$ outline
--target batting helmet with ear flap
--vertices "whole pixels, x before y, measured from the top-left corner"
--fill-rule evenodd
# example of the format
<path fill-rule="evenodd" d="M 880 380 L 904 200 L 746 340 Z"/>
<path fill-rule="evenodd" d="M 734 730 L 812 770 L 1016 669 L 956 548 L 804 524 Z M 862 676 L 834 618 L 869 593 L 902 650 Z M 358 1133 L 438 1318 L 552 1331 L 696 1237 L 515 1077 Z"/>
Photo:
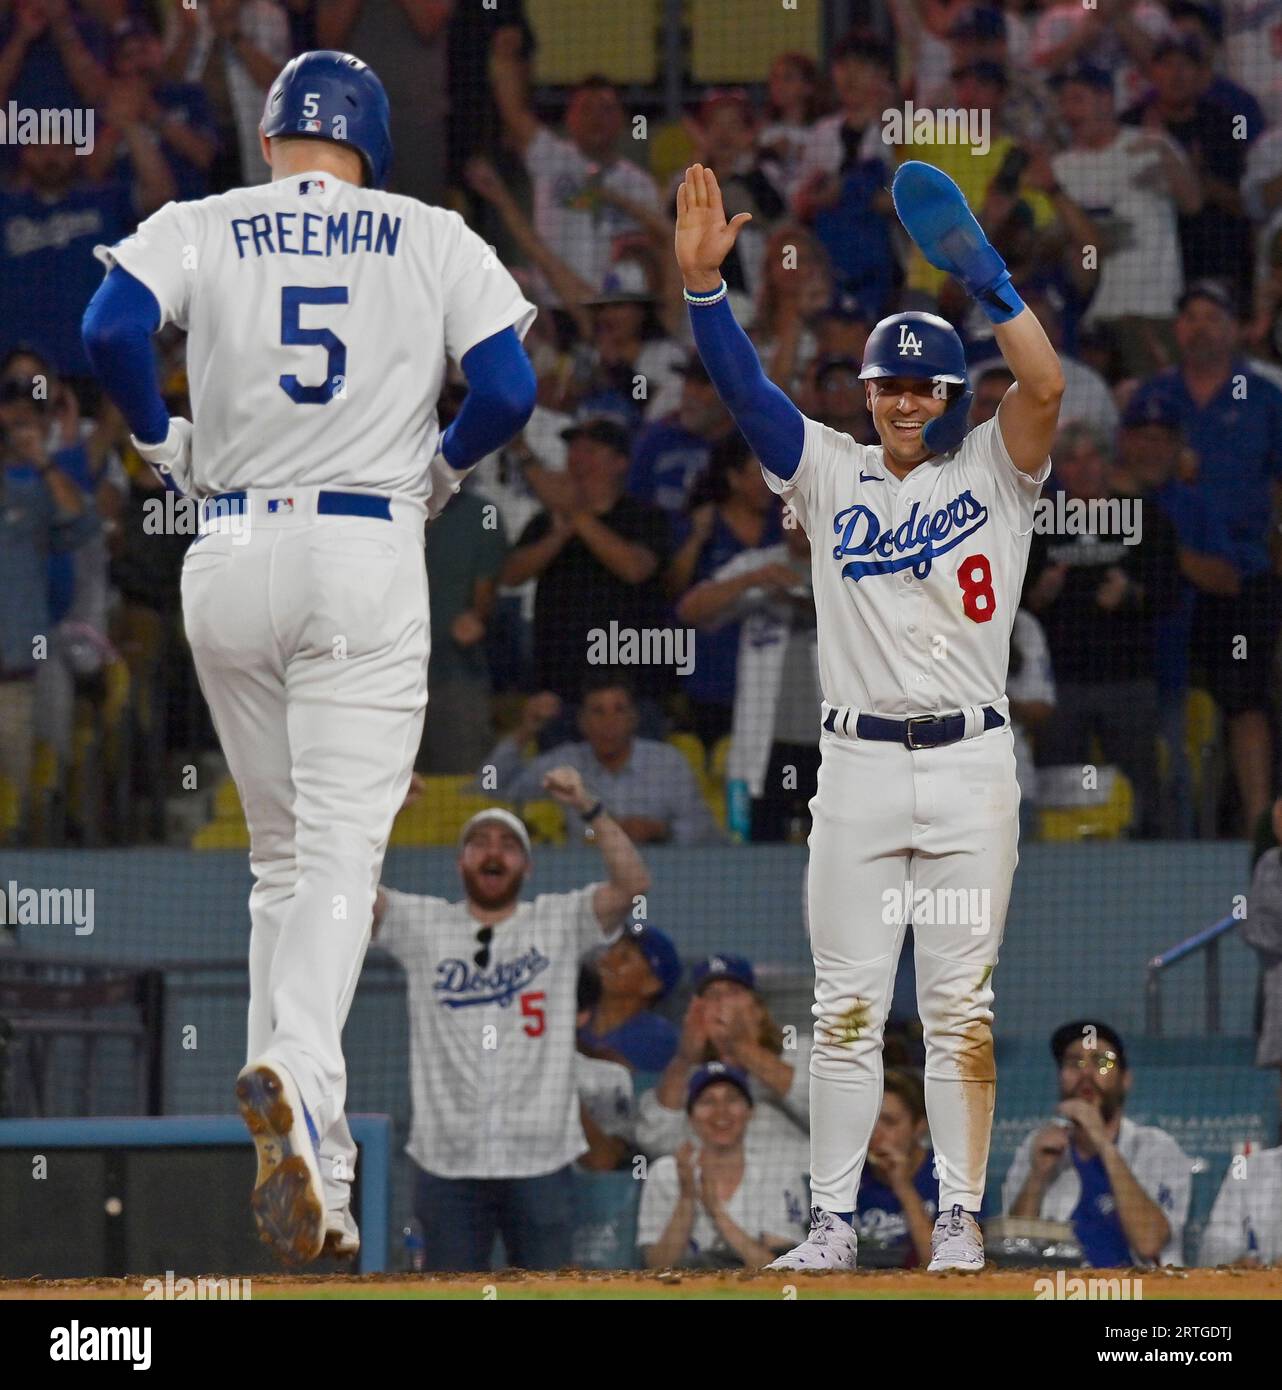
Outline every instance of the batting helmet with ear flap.
<path fill-rule="evenodd" d="M 860 376 L 863 380 L 894 377 L 920 378 L 964 388 L 941 415 L 929 421 L 922 433 L 923 443 L 933 454 L 945 454 L 958 447 L 965 436 L 972 397 L 963 345 L 955 329 L 943 317 L 913 310 L 882 319 L 870 333 L 866 343 Z"/>
<path fill-rule="evenodd" d="M 363 61 L 350 54 L 326 49 L 303 53 L 286 64 L 273 83 L 266 101 L 260 128 L 268 138 L 308 138 L 331 141 L 353 148 L 361 157 L 368 187 L 384 187 L 391 164 L 390 108 L 387 95 L 377 75 Z"/>

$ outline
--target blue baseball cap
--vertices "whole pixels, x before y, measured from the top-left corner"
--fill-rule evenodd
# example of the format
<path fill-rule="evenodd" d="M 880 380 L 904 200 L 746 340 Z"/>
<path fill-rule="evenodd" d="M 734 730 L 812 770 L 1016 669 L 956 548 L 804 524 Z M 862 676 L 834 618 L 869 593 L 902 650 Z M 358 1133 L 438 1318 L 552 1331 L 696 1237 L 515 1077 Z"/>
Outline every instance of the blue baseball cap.
<path fill-rule="evenodd" d="M 754 1103 L 747 1074 L 742 1069 L 720 1062 L 710 1062 L 696 1070 L 691 1078 L 688 1088 L 686 1108 L 689 1113 L 701 1094 L 711 1085 L 722 1082 L 734 1085 L 740 1090 L 751 1107 Z"/>
<path fill-rule="evenodd" d="M 846 321 L 871 323 L 873 319 L 859 297 L 852 289 L 839 285 L 835 290 L 829 303 L 821 316 L 836 318 Z"/>
<path fill-rule="evenodd" d="M 1114 78 L 1108 70 L 1090 62 L 1079 62 L 1051 79 L 1049 85 L 1054 89 L 1058 89 L 1070 83 L 1080 84 L 1102 91 L 1112 91 L 1114 87 Z"/>
<path fill-rule="evenodd" d="M 1142 428 L 1148 426 L 1158 426 L 1178 431 L 1182 426 L 1179 410 L 1174 401 L 1161 392 L 1133 396 L 1123 414 L 1122 423 L 1124 428 Z"/>
<path fill-rule="evenodd" d="M 999 9 L 986 6 L 976 6 L 968 9 L 962 13 L 949 29 L 947 37 L 954 40 L 979 40 L 1004 38 L 1007 32 L 1004 13 Z"/>
<path fill-rule="evenodd" d="M 674 944 L 668 935 L 645 921 L 631 921 L 623 928 L 622 937 L 634 941 L 639 948 L 661 984 L 660 1000 L 667 997 L 677 985 L 681 974 L 680 957 Z"/>
<path fill-rule="evenodd" d="M 739 984 L 750 990 L 755 990 L 755 974 L 750 961 L 743 956 L 727 954 L 717 954 L 697 963 L 692 970 L 692 981 L 695 993 L 700 993 L 710 984 L 718 980 L 729 980 Z"/>

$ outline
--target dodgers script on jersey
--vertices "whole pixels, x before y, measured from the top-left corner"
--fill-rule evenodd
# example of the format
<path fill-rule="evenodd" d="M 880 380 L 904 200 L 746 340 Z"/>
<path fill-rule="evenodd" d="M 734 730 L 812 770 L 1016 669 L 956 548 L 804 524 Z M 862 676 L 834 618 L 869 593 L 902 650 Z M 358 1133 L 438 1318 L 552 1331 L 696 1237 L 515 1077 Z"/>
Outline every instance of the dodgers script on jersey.
<path fill-rule="evenodd" d="M 945 712 L 1004 700 L 1011 630 L 1020 599 L 1037 500 L 1050 468 L 1049 458 L 1032 477 L 1014 468 L 995 417 L 971 431 L 957 450 L 919 465 L 901 482 L 885 465 L 881 446 L 860 445 L 848 436 L 806 417 L 803 453 L 791 479 L 781 479 L 765 470 L 766 482 L 791 505 L 810 538 L 818 626 L 820 678 L 825 701 L 891 717 Z"/>
<path fill-rule="evenodd" d="M 440 436 L 435 406 L 445 378 L 447 356 L 458 361 L 476 344 L 511 325 L 523 337 L 537 313 L 492 250 L 453 212 L 314 171 L 196 201 L 168 204 L 120 243 L 98 253 L 148 286 L 160 305 L 163 322 L 189 331 L 186 356 L 194 429 L 192 445 L 195 491 L 201 496 L 239 489 L 338 486 L 427 500 L 429 466 Z"/>

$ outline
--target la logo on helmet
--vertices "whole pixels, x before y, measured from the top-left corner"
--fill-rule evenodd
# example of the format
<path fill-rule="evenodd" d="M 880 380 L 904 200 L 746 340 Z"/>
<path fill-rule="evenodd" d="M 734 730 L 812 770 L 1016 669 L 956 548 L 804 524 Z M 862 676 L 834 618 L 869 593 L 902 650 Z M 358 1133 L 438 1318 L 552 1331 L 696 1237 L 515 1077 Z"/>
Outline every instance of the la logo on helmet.
<path fill-rule="evenodd" d="M 905 323 L 899 325 L 900 331 L 898 350 L 900 356 L 911 354 L 920 357 L 922 353 L 922 346 L 920 338 L 911 331 L 910 325 Z"/>

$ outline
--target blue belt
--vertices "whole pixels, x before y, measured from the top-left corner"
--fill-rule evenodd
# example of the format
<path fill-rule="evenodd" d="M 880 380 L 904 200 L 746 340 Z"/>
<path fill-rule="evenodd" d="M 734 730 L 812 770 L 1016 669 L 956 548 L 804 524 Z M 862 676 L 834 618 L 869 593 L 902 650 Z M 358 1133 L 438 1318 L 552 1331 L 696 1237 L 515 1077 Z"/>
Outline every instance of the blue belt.
<path fill-rule="evenodd" d="M 353 516 L 391 521 L 390 498 L 385 496 L 332 491 L 321 491 L 317 496 L 317 514 Z M 240 490 L 215 495 L 205 499 L 202 505 L 202 515 L 206 521 L 216 516 L 242 515 L 246 512 L 247 492 Z M 268 499 L 270 511 L 272 502 L 291 500 L 285 492 L 281 497 Z"/>
<path fill-rule="evenodd" d="M 963 740 L 965 733 L 965 715 L 959 712 L 945 715 L 914 717 L 902 720 L 861 713 L 856 721 L 855 732 L 859 739 L 900 743 L 912 751 L 943 746 Z M 993 707 L 984 706 L 983 711 L 984 731 L 1002 727 L 1006 721 Z M 823 722 L 824 730 L 836 732 L 838 709 L 830 710 Z"/>

